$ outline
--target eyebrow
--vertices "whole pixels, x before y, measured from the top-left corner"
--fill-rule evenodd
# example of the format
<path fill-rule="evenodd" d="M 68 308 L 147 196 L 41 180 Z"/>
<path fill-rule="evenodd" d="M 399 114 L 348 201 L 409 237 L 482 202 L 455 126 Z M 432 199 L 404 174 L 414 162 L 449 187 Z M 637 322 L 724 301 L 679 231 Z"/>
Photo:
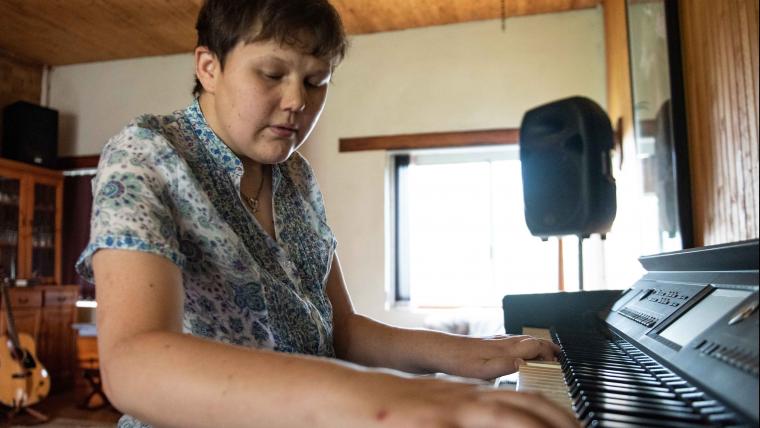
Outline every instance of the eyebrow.
<path fill-rule="evenodd" d="M 277 55 L 272 53 L 268 53 L 254 59 L 254 61 L 260 62 L 271 61 L 277 62 L 289 66 L 293 64 L 292 62 Z M 329 75 L 331 75 L 333 71 L 333 67 L 331 65 L 328 61 L 320 60 L 325 62 L 326 66 L 324 67 L 321 65 L 316 66 L 316 70 L 308 74 L 323 73 Z"/>

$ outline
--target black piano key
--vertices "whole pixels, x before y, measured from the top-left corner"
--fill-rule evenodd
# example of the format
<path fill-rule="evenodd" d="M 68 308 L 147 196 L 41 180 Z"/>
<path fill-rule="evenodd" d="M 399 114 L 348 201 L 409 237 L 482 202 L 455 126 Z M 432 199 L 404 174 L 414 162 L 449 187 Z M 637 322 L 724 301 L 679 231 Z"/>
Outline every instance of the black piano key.
<path fill-rule="evenodd" d="M 601 365 L 612 364 L 635 367 L 642 367 L 642 365 L 630 359 L 625 358 L 599 357 L 590 358 L 586 358 L 582 356 L 572 356 L 573 360 L 582 361 L 587 364 Z"/>
<path fill-rule="evenodd" d="M 589 427 L 592 420 L 597 420 L 601 425 L 596 426 L 606 426 L 605 422 L 615 422 L 624 423 L 635 426 L 673 428 L 691 428 L 702 425 L 710 425 L 705 423 L 693 422 L 686 422 L 666 420 L 636 416 L 602 412 L 591 412 L 584 421 Z"/>
<path fill-rule="evenodd" d="M 619 387 L 596 385 L 590 384 L 592 385 L 576 385 L 571 388 L 570 391 L 571 396 L 573 397 L 582 392 L 587 391 L 592 391 L 634 395 L 638 397 L 660 398 L 667 399 L 673 399 L 677 398 L 676 394 L 668 392 L 637 390 L 633 388 Z"/>
<path fill-rule="evenodd" d="M 601 421 L 597 420 L 587 421 L 584 427 L 589 428 L 625 428 L 640 427 L 644 427 L 651 428 L 647 425 L 640 425 L 627 422 L 607 421 L 609 420 Z"/>
<path fill-rule="evenodd" d="M 573 383 L 567 386 L 581 385 L 581 387 L 585 386 L 625 388 L 632 391 L 641 392 L 653 392 L 672 393 L 669 389 L 665 387 L 638 385 L 626 383 L 602 381 L 598 380 L 586 380 L 576 379 Z"/>
<path fill-rule="evenodd" d="M 565 351 L 566 355 L 572 356 L 573 357 L 586 359 L 587 358 L 616 358 L 633 359 L 625 353 L 621 352 L 600 352 L 596 350 L 589 352 Z"/>
<path fill-rule="evenodd" d="M 690 392 L 679 394 L 680 397 L 691 401 L 698 401 L 704 399 L 705 397 L 704 393 L 700 391 L 696 391 L 698 392 Z"/>
<path fill-rule="evenodd" d="M 664 382 L 673 382 L 682 381 L 682 378 L 681 378 L 677 376 L 673 376 L 667 375 L 669 376 L 662 376 L 658 377 L 658 379 Z"/>
<path fill-rule="evenodd" d="M 649 374 L 644 373 L 625 371 L 602 369 L 594 369 L 582 367 L 570 367 L 568 370 L 569 373 L 579 373 L 593 375 L 602 375 L 619 376 L 634 379 L 638 379 L 658 381 L 661 380 Z"/>
<path fill-rule="evenodd" d="M 654 386 L 663 386 L 661 382 L 651 380 L 636 378 L 622 376 L 608 375 L 607 374 L 601 375 L 593 375 L 580 373 L 576 373 L 573 377 L 573 379 L 590 381 L 595 380 L 611 382 L 624 383 L 627 385 Z"/>
<path fill-rule="evenodd" d="M 716 414 L 727 413 L 727 409 L 723 406 L 718 405 L 714 406 L 704 407 L 698 409 L 699 413 L 707 415 L 708 414 Z"/>
<path fill-rule="evenodd" d="M 612 393 L 593 391 L 585 391 L 573 399 L 573 403 L 577 403 L 582 400 L 592 400 L 617 399 L 624 400 L 630 403 L 636 403 L 669 406 L 675 406 L 688 407 L 688 403 L 680 400 L 668 399 L 649 397 L 640 397 L 623 394 Z"/>
<path fill-rule="evenodd" d="M 688 423 L 704 423 L 703 417 L 698 414 L 683 412 L 672 412 L 663 410 L 647 408 L 640 408 L 635 406 L 603 403 L 597 403 L 596 402 L 587 405 L 580 409 L 579 416 L 583 419 L 588 412 L 599 412 L 610 413 L 633 416 L 663 419 Z"/>
<path fill-rule="evenodd" d="M 565 348 L 565 353 L 568 354 L 588 356 L 594 357 L 600 355 L 616 355 L 625 356 L 629 353 L 620 350 L 611 348 L 603 349 L 598 348 L 584 349 L 569 349 Z"/>
<path fill-rule="evenodd" d="M 595 375 L 584 373 L 567 373 L 564 380 L 569 384 L 574 380 L 597 380 L 621 383 L 630 384 L 656 386 L 666 387 L 668 386 L 654 380 L 634 377 L 628 377 L 623 375 L 601 374 Z"/>
<path fill-rule="evenodd" d="M 713 400 L 705 400 L 701 401 L 696 401 L 691 403 L 691 406 L 698 409 L 701 408 L 714 406 L 718 404 L 717 401 Z"/>
<path fill-rule="evenodd" d="M 572 406 L 575 410 L 577 412 L 591 404 L 602 405 L 613 405 L 628 406 L 644 410 L 648 409 L 669 412 L 689 414 L 696 414 L 694 409 L 687 406 L 667 405 L 644 402 L 638 402 L 630 400 L 607 398 L 595 398 L 591 400 L 586 397 L 584 399 L 574 402 Z"/>
<path fill-rule="evenodd" d="M 712 423 L 716 423 L 724 425 L 733 424 L 738 424 L 739 422 L 736 414 L 728 412 L 730 413 L 725 413 L 712 415 L 708 415 L 708 421 Z"/>
<path fill-rule="evenodd" d="M 615 350 L 605 350 L 590 348 L 591 349 L 577 350 L 565 350 L 566 355 L 570 355 L 588 357 L 612 357 L 631 358 L 626 352 Z"/>
<path fill-rule="evenodd" d="M 617 370 L 625 372 L 638 373 L 648 373 L 645 369 L 639 367 L 633 366 L 629 366 L 612 364 L 608 364 L 601 367 L 591 364 L 584 362 L 579 362 L 572 365 L 582 368 L 588 368 L 595 369 L 593 368 L 602 369 Z"/>

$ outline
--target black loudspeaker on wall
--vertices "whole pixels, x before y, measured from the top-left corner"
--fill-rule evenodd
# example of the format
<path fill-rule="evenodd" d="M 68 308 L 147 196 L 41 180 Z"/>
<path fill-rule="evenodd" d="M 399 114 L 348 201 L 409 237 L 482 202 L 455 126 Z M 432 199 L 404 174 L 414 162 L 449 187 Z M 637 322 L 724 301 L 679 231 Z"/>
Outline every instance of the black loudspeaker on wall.
<path fill-rule="evenodd" d="M 571 97 L 537 107 L 524 114 L 520 129 L 520 155 L 522 171 L 526 222 L 531 234 L 545 238 L 552 236 L 573 235 L 584 237 L 597 233 L 604 235 L 609 231 L 616 214 L 616 186 L 611 170 L 610 151 L 613 147 L 613 134 L 609 119 L 603 109 L 589 98 Z"/>
<path fill-rule="evenodd" d="M 55 168 L 57 161 L 58 129 L 58 111 L 22 101 L 20 101 L 5 107 L 3 114 L 3 134 L 1 151 L 2 157 L 50 168 Z"/>

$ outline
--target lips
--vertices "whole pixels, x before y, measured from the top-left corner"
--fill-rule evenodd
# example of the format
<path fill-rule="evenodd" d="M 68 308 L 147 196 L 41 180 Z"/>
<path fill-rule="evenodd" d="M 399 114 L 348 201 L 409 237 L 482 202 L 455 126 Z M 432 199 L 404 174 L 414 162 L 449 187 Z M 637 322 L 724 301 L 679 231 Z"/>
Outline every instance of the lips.
<path fill-rule="evenodd" d="M 270 129 L 276 136 L 285 138 L 289 138 L 297 134 L 298 128 L 293 125 L 281 124 L 283 125 L 270 125 Z"/>

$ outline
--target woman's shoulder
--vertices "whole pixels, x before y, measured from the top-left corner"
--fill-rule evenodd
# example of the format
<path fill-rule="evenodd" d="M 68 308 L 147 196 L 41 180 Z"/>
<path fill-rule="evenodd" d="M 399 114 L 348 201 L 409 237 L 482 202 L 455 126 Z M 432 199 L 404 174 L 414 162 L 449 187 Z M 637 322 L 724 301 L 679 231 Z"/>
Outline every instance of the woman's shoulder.
<path fill-rule="evenodd" d="M 154 141 L 159 142 L 163 140 L 169 142 L 176 138 L 181 130 L 179 124 L 182 113 L 181 110 L 167 115 L 145 114 L 138 116 L 127 123 L 109 142 L 115 140 L 125 140 L 130 141 L 134 140 L 141 141 Z"/>
<path fill-rule="evenodd" d="M 144 114 L 132 120 L 115 135 L 108 140 L 101 152 L 99 161 L 97 179 L 105 180 L 114 175 L 131 174 L 145 181 L 149 178 L 153 181 L 169 183 L 176 177 L 183 174 L 186 168 L 185 156 L 177 143 L 181 137 L 181 128 L 178 124 L 179 119 L 175 114 L 160 116 L 161 115 Z"/>
<path fill-rule="evenodd" d="M 104 147 L 101 158 L 109 157 L 116 153 L 121 157 L 127 156 L 132 157 L 137 156 L 141 158 L 150 157 L 154 155 L 161 156 L 176 152 L 174 143 L 181 135 L 181 130 L 179 124 L 179 111 L 168 115 L 143 114 L 130 121 L 115 135 L 108 140 Z"/>

